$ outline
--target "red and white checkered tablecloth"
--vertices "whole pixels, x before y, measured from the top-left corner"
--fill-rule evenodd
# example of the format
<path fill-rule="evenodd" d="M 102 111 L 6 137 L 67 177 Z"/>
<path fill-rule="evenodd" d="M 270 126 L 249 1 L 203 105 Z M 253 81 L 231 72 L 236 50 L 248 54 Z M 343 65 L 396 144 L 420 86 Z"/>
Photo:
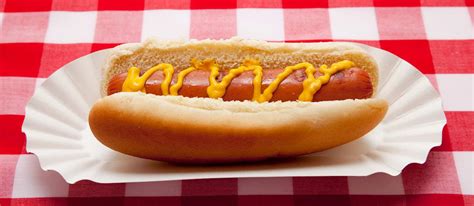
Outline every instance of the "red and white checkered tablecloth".
<path fill-rule="evenodd" d="M 397 205 L 474 205 L 474 28 L 474 0 L 315 0 L 311 1 L 297 0 L 180 0 L 138 0 L 134 1 L 116 0 L 0 0 L 0 205 L 101 205 L 108 203 L 123 205 L 163 204 L 170 205 Z M 57 172 L 42 171 L 35 156 L 25 151 L 25 136 L 20 130 L 24 117 L 24 107 L 37 86 L 62 65 L 80 56 L 125 42 L 136 42 L 152 36 L 168 39 L 185 38 L 225 38 L 236 36 L 285 42 L 350 40 L 364 43 L 393 52 L 417 67 L 430 79 L 442 96 L 448 123 L 443 132 L 443 144 L 430 152 L 426 164 L 411 164 L 398 176 L 377 174 L 366 177 L 322 177 L 240 178 L 117 184 L 100 184 L 82 180 L 75 184 L 67 184 Z"/>

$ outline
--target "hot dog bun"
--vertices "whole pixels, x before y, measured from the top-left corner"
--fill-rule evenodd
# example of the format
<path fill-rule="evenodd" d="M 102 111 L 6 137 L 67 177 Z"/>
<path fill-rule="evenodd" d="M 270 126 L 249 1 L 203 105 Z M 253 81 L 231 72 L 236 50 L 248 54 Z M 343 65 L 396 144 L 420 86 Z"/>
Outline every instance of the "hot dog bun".
<path fill-rule="evenodd" d="M 121 92 L 101 98 L 92 108 L 89 115 L 90 128 L 99 141 L 112 149 L 126 154 L 149 159 L 183 163 L 220 163 L 261 160 L 271 158 L 296 156 L 324 150 L 346 143 L 361 137 L 372 129 L 383 119 L 388 107 L 387 101 L 380 99 L 329 101 L 316 103 L 291 101 L 284 102 L 259 103 L 248 101 L 241 102 L 235 101 L 225 102 L 221 100 L 206 98 L 189 98 L 177 96 L 160 96 L 138 92 L 130 93 Z M 263 69 L 284 67 L 304 61 L 315 65 L 330 64 L 344 60 L 353 61 L 357 67 L 367 71 L 370 75 L 374 91 L 377 85 L 378 76 L 376 63 L 364 50 L 350 43 L 304 43 L 298 44 L 272 43 L 234 38 L 229 40 L 177 41 L 165 41 L 149 40 L 140 44 L 127 44 L 116 47 L 104 67 L 104 78 L 102 92 L 105 96 L 108 82 L 114 75 L 126 72 L 128 68 L 133 66 L 146 69 L 163 62 L 171 64 L 178 70 L 188 67 L 192 58 L 204 59 L 211 58 L 224 68 L 232 68 L 237 66 L 246 58 L 259 59 Z"/>
<path fill-rule="evenodd" d="M 119 93 L 103 98 L 96 103 L 92 109 L 89 118 L 91 129 L 99 141 L 111 148 L 126 154 L 144 158 L 174 162 L 187 163 L 215 163 L 260 160 L 275 157 L 285 157 L 301 155 L 328 149 L 348 142 L 363 136 L 378 124 L 384 116 L 387 109 L 387 104 L 384 100 L 376 99 L 333 101 L 315 103 L 307 102 L 284 102 L 266 103 L 244 102 L 228 102 L 207 98 L 189 98 L 177 96 L 158 96 L 139 93 Z"/>

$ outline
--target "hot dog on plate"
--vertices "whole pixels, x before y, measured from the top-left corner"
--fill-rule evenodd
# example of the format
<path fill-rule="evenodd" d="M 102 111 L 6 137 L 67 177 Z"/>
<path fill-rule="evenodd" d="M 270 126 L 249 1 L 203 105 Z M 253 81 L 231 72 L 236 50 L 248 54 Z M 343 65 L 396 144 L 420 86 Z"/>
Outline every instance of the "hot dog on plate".
<path fill-rule="evenodd" d="M 359 47 L 349 43 L 272 43 L 261 41 L 234 38 L 226 40 L 157 41 L 152 39 L 140 44 L 125 44 L 114 48 L 104 67 L 104 79 L 102 89 L 103 98 L 95 103 L 89 114 L 89 122 L 92 132 L 100 142 L 114 150 L 138 157 L 164 161 L 186 163 L 220 163 L 262 160 L 272 158 L 297 156 L 324 150 L 341 145 L 361 137 L 371 130 L 383 119 L 388 107 L 386 100 L 373 98 L 378 82 L 377 66 L 372 57 Z"/>

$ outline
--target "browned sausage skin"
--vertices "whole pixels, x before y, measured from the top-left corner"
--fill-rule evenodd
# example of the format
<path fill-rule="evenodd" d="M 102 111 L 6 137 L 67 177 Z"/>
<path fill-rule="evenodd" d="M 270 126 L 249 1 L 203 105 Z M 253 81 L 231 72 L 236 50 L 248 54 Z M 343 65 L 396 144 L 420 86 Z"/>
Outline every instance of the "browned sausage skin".
<path fill-rule="evenodd" d="M 321 87 L 321 89 L 314 95 L 313 102 L 322 101 L 353 99 L 363 99 L 370 98 L 373 93 L 373 86 L 368 73 L 362 69 L 354 67 L 337 73 L 331 77 L 329 82 Z M 296 101 L 303 88 L 302 83 L 306 77 L 304 71 L 297 70 L 281 82 L 270 101 Z M 224 101 L 238 100 L 237 101 L 251 100 L 253 93 L 253 85 L 252 83 L 254 76 L 251 71 L 246 71 L 232 80 L 231 84 L 227 87 L 225 95 L 222 97 Z M 210 71 L 206 70 L 197 70 L 188 74 L 184 80 L 183 85 L 179 91 L 179 95 L 187 97 L 209 97 L 206 90 L 209 85 L 208 79 Z M 145 85 L 146 92 L 152 94 L 161 95 L 161 83 L 164 78 L 162 72 L 158 71 L 149 78 Z M 127 73 L 123 73 L 115 76 L 110 80 L 107 90 L 107 96 L 121 91 L 123 83 L 127 77 Z M 262 90 L 268 86 L 283 69 L 269 69 L 263 71 Z M 173 76 L 172 84 L 176 83 L 177 75 Z M 317 72 L 314 77 L 321 76 L 321 73 Z M 221 77 L 227 74 L 222 71 Z"/>

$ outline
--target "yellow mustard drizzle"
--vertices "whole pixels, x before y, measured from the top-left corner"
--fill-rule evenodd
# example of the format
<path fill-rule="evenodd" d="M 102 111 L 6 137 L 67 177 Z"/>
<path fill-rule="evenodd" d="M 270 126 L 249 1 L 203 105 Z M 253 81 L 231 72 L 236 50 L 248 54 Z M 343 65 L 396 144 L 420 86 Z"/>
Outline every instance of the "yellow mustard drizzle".
<path fill-rule="evenodd" d="M 172 65 L 163 63 L 153 67 L 139 77 L 140 69 L 135 67 L 130 68 L 126 79 L 122 87 L 122 91 L 127 92 L 134 92 L 139 91 L 146 92 L 144 86 L 147 79 L 155 72 L 159 70 L 163 70 L 165 78 L 161 84 L 162 94 L 167 95 L 169 94 L 174 96 L 178 95 L 178 91 L 182 87 L 185 76 L 198 69 L 207 69 L 211 71 L 209 78 L 209 85 L 207 89 L 208 96 L 211 98 L 220 98 L 224 96 L 227 88 L 233 79 L 246 71 L 253 71 L 254 76 L 253 83 L 254 88 L 252 101 L 265 102 L 270 101 L 275 91 L 284 79 L 285 79 L 295 71 L 304 68 L 307 77 L 303 82 L 303 90 L 297 99 L 300 101 L 312 101 L 314 95 L 323 85 L 327 83 L 332 75 L 342 70 L 352 68 L 355 64 L 351 61 L 345 60 L 332 64 L 328 69 L 327 65 L 321 65 L 319 70 L 323 75 L 317 78 L 313 77 L 316 70 L 313 65 L 307 62 L 300 63 L 295 65 L 286 67 L 283 72 L 278 75 L 263 92 L 261 91 L 263 74 L 263 70 L 258 61 L 250 59 L 245 61 L 242 65 L 236 68 L 232 69 L 224 76 L 220 82 L 216 81 L 219 75 L 219 66 L 212 60 L 197 61 L 193 59 L 192 66 L 179 72 L 177 82 L 169 88 L 174 71 Z"/>
<path fill-rule="evenodd" d="M 228 74 L 224 76 L 220 82 L 217 81 L 217 77 L 219 76 L 219 69 L 218 65 L 213 62 L 207 64 L 211 72 L 209 79 L 209 86 L 207 89 L 208 96 L 211 98 L 220 98 L 225 95 L 226 89 L 233 79 L 241 74 L 246 71 L 253 71 L 260 71 L 260 75 L 256 74 L 253 82 L 254 88 L 254 99 L 255 97 L 256 91 L 260 92 L 260 88 L 256 89 L 254 85 L 261 86 L 262 70 L 257 61 L 253 60 L 246 60 L 243 65 L 233 69 L 229 70 Z"/>
<path fill-rule="evenodd" d="M 177 81 L 174 85 L 170 87 L 170 94 L 173 96 L 177 96 L 178 94 L 179 89 L 183 86 L 184 79 L 186 75 L 187 75 L 191 72 L 195 70 L 196 70 L 196 68 L 192 66 L 178 73 L 178 77 Z"/>
<path fill-rule="evenodd" d="M 257 99 L 254 101 L 260 102 L 264 102 L 269 101 L 272 97 L 274 92 L 278 87 L 282 81 L 295 71 L 304 68 L 306 68 L 307 74 L 309 69 L 313 72 L 310 74 L 313 74 L 315 70 L 312 64 L 305 62 L 292 66 L 289 66 L 285 68 L 283 72 L 277 75 L 277 76 L 264 91 L 263 94 L 259 95 Z M 312 96 L 310 100 L 303 100 L 306 101 L 312 101 Z"/>
<path fill-rule="evenodd" d="M 354 63 L 352 61 L 345 60 L 338 62 L 331 65 L 330 68 L 327 68 L 327 65 L 321 65 L 319 70 L 323 75 L 315 79 L 314 75 L 315 71 L 314 67 L 310 64 L 306 65 L 306 71 L 305 71 L 307 78 L 303 82 L 303 92 L 300 94 L 298 99 L 301 101 L 312 101 L 314 95 L 321 87 L 323 85 L 327 83 L 332 75 L 342 70 L 347 69 L 354 67 Z"/>
<path fill-rule="evenodd" d="M 174 73 L 174 69 L 172 65 L 163 63 L 153 67 L 148 70 L 140 77 L 140 69 L 136 67 L 131 67 L 128 71 L 127 77 L 122 86 L 122 92 L 135 92 L 139 91 L 146 92 L 145 87 L 144 87 L 146 82 L 151 76 L 154 73 L 159 70 L 162 70 L 165 77 L 161 84 L 162 94 L 164 95 L 168 95 L 169 87 L 172 77 Z"/>

